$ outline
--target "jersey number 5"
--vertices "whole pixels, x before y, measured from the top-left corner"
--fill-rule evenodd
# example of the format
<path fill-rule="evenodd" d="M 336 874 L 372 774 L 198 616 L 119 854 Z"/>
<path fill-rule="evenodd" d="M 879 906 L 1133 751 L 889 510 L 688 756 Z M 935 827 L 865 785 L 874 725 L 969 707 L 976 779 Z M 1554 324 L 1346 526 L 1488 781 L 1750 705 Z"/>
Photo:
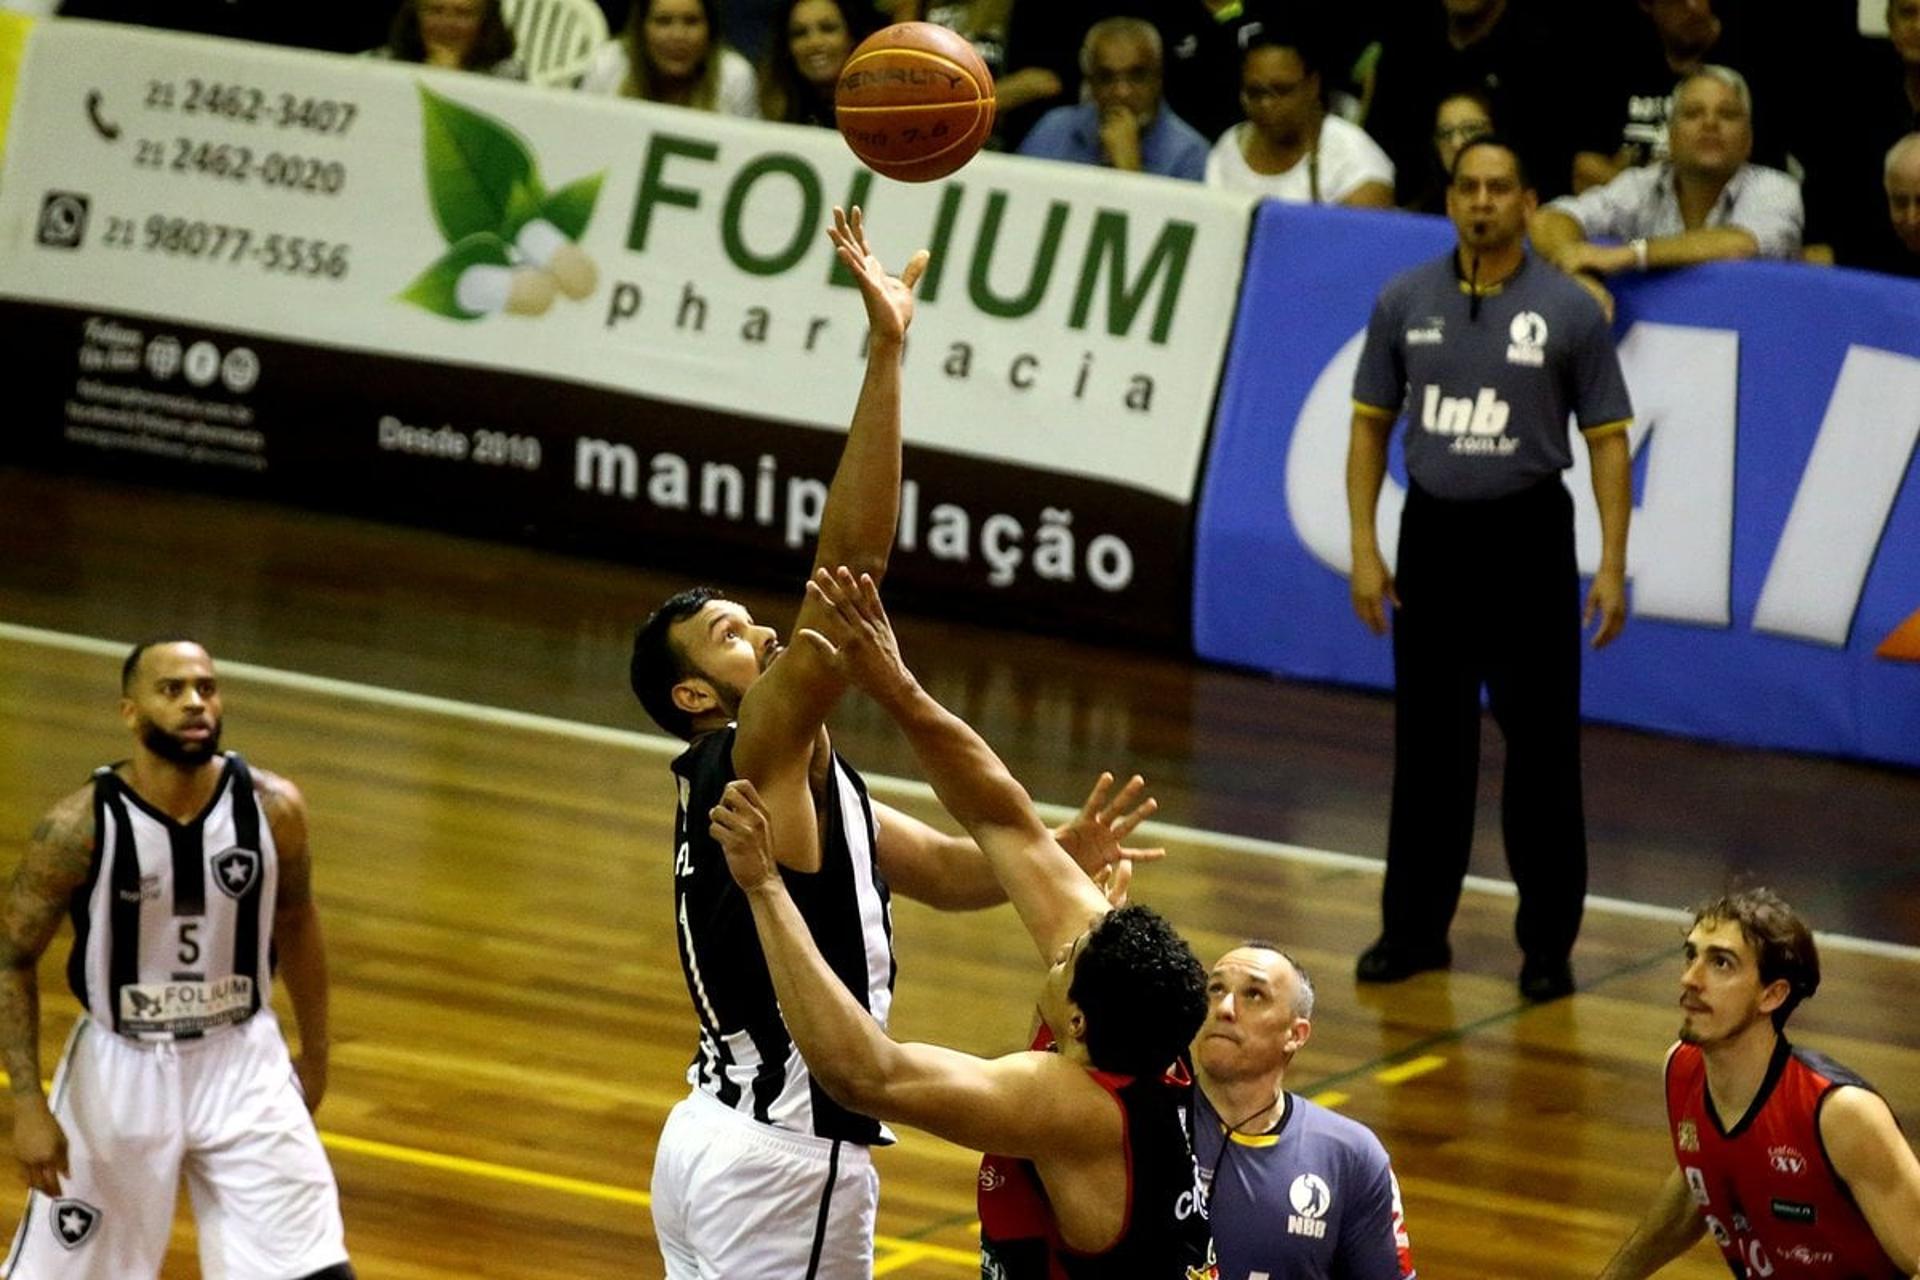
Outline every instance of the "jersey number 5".
<path fill-rule="evenodd" d="M 198 920 L 182 922 L 179 928 L 179 945 L 178 960 L 183 965 L 191 965 L 196 963 L 201 955 L 201 946 L 196 935 L 203 922 Z"/>

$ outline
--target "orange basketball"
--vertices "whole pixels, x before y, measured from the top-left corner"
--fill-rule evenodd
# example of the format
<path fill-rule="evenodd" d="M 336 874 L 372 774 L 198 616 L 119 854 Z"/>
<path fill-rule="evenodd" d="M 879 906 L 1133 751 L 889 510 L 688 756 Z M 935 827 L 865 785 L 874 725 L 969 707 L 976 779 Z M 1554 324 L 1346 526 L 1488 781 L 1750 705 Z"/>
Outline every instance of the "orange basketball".
<path fill-rule="evenodd" d="M 882 29 L 863 41 L 843 64 L 836 90 L 836 124 L 850 147 L 865 164 L 882 175 L 909 182 L 932 181 L 956 171 L 977 153 L 991 132 L 995 109 L 992 75 L 967 40 L 948 28 L 925 22 L 903 22 Z"/>

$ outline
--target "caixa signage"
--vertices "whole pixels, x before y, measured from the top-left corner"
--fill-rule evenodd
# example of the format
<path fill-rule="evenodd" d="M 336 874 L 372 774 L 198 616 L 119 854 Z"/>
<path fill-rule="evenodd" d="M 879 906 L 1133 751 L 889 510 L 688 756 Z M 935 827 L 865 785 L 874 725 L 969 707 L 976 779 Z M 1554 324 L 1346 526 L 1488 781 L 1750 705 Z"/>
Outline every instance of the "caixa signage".
<path fill-rule="evenodd" d="M 1920 285 L 1849 272 L 1743 263 L 1633 281 L 1620 295 L 1619 350 L 1634 402 L 1635 508 L 1629 557 L 1632 622 L 1619 644 L 1587 662 L 1585 707 L 1598 718 L 1727 740 L 1920 763 L 1920 476 L 1913 461 L 1920 436 Z M 1260 216 L 1202 498 L 1196 565 L 1195 645 L 1203 656 L 1296 675 L 1378 685 L 1390 681 L 1389 648 L 1360 629 L 1348 606 L 1349 541 L 1344 479 L 1354 369 L 1375 292 L 1400 268 L 1447 250 L 1452 234 L 1441 221 L 1269 207 Z M 1576 444 L 1572 487 L 1583 571 L 1598 563 L 1599 531 L 1582 449 Z M 1398 452 L 1380 508 L 1380 538 L 1391 562 L 1405 488 Z M 1497 577 L 1504 549 L 1482 545 L 1456 551 Z"/>

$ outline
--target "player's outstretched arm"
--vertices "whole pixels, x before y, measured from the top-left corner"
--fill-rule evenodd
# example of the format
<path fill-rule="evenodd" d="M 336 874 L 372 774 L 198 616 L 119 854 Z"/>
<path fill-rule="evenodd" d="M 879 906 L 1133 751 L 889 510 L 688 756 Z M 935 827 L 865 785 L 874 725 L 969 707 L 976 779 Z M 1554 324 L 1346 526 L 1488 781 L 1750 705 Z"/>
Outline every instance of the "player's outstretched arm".
<path fill-rule="evenodd" d="M 941 910 L 963 911 L 991 907 L 1008 901 L 1006 892 L 977 843 L 969 837 L 948 834 L 875 800 L 872 804 L 878 829 L 878 860 L 891 890 Z M 1137 774 L 1115 792 L 1113 774 L 1104 771 L 1095 783 L 1080 811 L 1069 821 L 1053 829 L 1053 836 L 1088 876 L 1130 877 L 1132 862 L 1163 859 L 1165 849 L 1128 847 L 1124 843 L 1136 827 L 1157 811 L 1157 801 L 1146 793 L 1146 781 Z"/>
<path fill-rule="evenodd" d="M 901 477 L 901 363 L 904 338 L 914 313 L 914 290 L 929 260 L 925 250 L 913 257 L 897 278 L 890 276 L 867 243 L 863 217 L 857 207 L 846 213 L 836 207 L 829 238 L 860 289 L 871 328 L 866 372 L 857 407 L 821 515 L 816 564 L 854 563 L 877 577 L 885 573 L 896 531 Z M 801 870 L 819 866 L 818 837 L 807 834 L 814 817 L 807 770 L 821 744 L 823 722 L 845 688 L 842 680 L 811 653 L 796 650 L 783 656 L 750 688 L 740 708 L 733 760 L 738 775 L 753 780 L 764 792 L 784 830 L 793 832 L 794 846 L 782 852 Z M 820 625 L 817 604 L 803 601 L 794 631 Z"/>
<path fill-rule="evenodd" d="M 0 1050 L 13 1094 L 13 1148 L 30 1187 L 53 1197 L 61 1194 L 59 1179 L 68 1172 L 66 1136 L 50 1110 L 41 1085 L 37 964 L 57 930 L 73 894 L 87 879 L 93 857 L 94 825 L 91 788 L 84 788 L 61 801 L 39 822 L 10 884 L 0 919 Z"/>
<path fill-rule="evenodd" d="M 1684 1177 L 1676 1166 L 1665 1181 L 1637 1227 L 1600 1274 L 1600 1280 L 1644 1280 L 1692 1246 L 1705 1231 L 1705 1223 L 1696 1209 Z"/>
<path fill-rule="evenodd" d="M 1836 1173 L 1845 1182 L 1887 1256 L 1907 1275 L 1920 1274 L 1920 1160 L 1906 1141 L 1884 1099 L 1867 1089 L 1844 1087 L 1834 1091 L 1820 1111 L 1821 1136 Z"/>
<path fill-rule="evenodd" d="M 844 677 L 876 700 L 903 730 L 941 803 L 977 842 L 1044 958 L 1048 961 L 1110 908 L 1106 900 L 1038 816 L 1027 793 L 977 732 L 927 694 L 903 663 L 876 586 L 870 577 L 857 578 L 844 566 L 833 573 L 817 572 L 808 590 L 832 614 L 831 635 L 811 630 L 795 640 L 820 650 Z"/>
<path fill-rule="evenodd" d="M 299 1034 L 299 1053 L 294 1063 L 309 1112 L 317 1110 L 327 1089 L 330 1048 L 328 969 L 319 918 L 311 887 L 311 859 L 304 797 L 291 781 L 263 770 L 255 770 L 256 788 L 273 835 L 278 856 L 278 884 L 274 920 L 274 938 L 280 973 L 292 1003 Z"/>
<path fill-rule="evenodd" d="M 1051 1158 L 1113 1151 L 1121 1140 L 1119 1110 L 1085 1071 L 1056 1054 L 1024 1053 L 986 1060 L 938 1046 L 896 1043 L 885 1034 L 831 971 L 788 893 L 773 856 L 773 826 L 751 783 L 734 781 L 711 813 L 711 829 L 750 905 L 785 1023 L 812 1075 L 839 1103 L 881 1119 L 910 1123 L 975 1150 Z"/>

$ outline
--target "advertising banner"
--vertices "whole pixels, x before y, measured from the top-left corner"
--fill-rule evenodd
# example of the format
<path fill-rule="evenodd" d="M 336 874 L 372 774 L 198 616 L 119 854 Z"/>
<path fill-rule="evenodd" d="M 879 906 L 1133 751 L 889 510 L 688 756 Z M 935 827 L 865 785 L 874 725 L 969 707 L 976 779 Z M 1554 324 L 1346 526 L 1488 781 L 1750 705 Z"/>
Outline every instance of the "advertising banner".
<path fill-rule="evenodd" d="M 831 132 L 542 90 L 470 75 L 58 20 L 35 27 L 20 77 L 0 194 L 0 332 L 26 371 L 0 454 L 267 496 L 727 573 L 801 570 L 864 368 L 865 312 L 823 234 L 833 205 L 862 204 L 877 253 L 895 270 L 919 246 L 934 251 L 905 357 L 907 472 L 895 580 L 1044 625 L 1090 620 L 1180 645 L 1188 635 L 1191 503 L 1244 255 L 1250 203 L 1173 181 L 1133 180 L 1122 195 L 1108 172 L 984 155 L 947 182 L 909 187 L 870 175 Z"/>
<path fill-rule="evenodd" d="M 1788 264 L 1737 263 L 1620 281 L 1615 334 L 1634 403 L 1635 507 L 1629 548 L 1630 622 L 1620 640 L 1585 662 L 1584 710 L 1595 718 L 1715 739 L 1920 765 L 1920 476 L 1913 462 L 1920 426 L 1920 283 Z M 1196 553 L 1195 649 L 1204 657 L 1293 675 L 1386 687 L 1392 679 L 1388 642 L 1366 633 L 1349 605 L 1350 552 L 1344 474 L 1353 380 L 1365 326 L 1379 288 L 1402 269 L 1450 250 L 1453 231 L 1441 219 L 1267 205 L 1260 209 L 1200 507 Z M 1575 444 L 1574 495 L 1582 572 L 1597 568 L 1600 537 L 1583 448 Z M 1405 477 L 1397 430 L 1378 534 L 1392 563 Z M 1498 573 L 1499 547 L 1461 548 Z"/>

